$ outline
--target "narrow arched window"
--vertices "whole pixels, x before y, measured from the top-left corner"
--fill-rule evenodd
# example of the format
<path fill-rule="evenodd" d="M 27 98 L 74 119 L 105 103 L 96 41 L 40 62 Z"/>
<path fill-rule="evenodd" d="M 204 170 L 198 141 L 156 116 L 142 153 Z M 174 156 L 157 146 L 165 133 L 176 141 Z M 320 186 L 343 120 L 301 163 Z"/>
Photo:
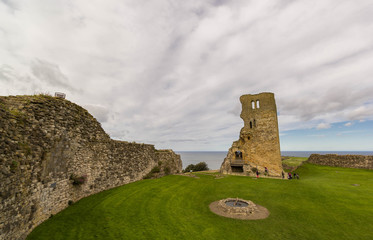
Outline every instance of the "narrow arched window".
<path fill-rule="evenodd" d="M 258 99 L 256 102 L 256 108 L 260 108 L 259 101 Z"/>
<path fill-rule="evenodd" d="M 250 128 L 252 128 L 252 121 L 250 121 Z"/>
<path fill-rule="evenodd" d="M 255 109 L 255 101 L 253 101 L 251 102 L 252 108 L 253 109 Z"/>

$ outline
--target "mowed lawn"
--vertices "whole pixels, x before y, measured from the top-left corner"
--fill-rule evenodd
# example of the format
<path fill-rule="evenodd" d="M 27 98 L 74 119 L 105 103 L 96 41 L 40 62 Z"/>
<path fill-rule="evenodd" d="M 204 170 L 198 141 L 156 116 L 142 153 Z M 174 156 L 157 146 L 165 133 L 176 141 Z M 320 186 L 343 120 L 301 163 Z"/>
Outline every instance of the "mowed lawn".
<path fill-rule="evenodd" d="M 373 171 L 319 166 L 305 163 L 297 171 L 301 180 L 255 179 L 250 177 L 230 176 L 216 180 L 213 175 L 197 175 L 201 178 L 194 178 L 183 176 L 169 176 L 153 180 L 144 180 L 99 193 L 81 200 L 53 217 L 39 226 L 28 236 L 27 240 L 38 239 L 75 239 L 230 239 L 373 239 Z M 267 208 L 271 214 L 266 220 L 238 220 L 221 217 L 211 212 L 208 207 L 211 202 L 229 197 L 237 197 L 250 200 Z"/>
<path fill-rule="evenodd" d="M 299 166 L 301 164 L 309 158 L 305 157 L 285 157 L 286 159 L 282 161 L 282 163 L 288 166 L 295 167 Z"/>

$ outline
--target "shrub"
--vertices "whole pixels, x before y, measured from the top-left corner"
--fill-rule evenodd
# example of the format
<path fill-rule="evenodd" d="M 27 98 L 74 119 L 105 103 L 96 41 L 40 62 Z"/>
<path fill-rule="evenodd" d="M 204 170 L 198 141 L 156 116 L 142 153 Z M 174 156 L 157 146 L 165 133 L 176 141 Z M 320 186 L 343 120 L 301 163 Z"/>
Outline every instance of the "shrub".
<path fill-rule="evenodd" d="M 209 170 L 209 169 L 206 163 L 205 162 L 201 162 L 197 164 L 196 164 L 194 168 L 194 171 L 202 171 Z"/>
<path fill-rule="evenodd" d="M 153 167 L 153 169 L 149 172 L 152 173 L 159 173 L 160 171 L 160 170 L 159 166 L 157 166 Z"/>
<path fill-rule="evenodd" d="M 191 164 L 189 165 L 185 168 L 183 172 L 190 172 L 192 170 L 193 172 L 194 168 L 194 164 Z"/>
<path fill-rule="evenodd" d="M 153 175 L 150 171 L 148 174 L 143 177 L 143 179 L 150 179 L 154 176 Z"/>
<path fill-rule="evenodd" d="M 153 178 L 155 173 L 159 173 L 160 171 L 160 167 L 158 166 L 156 166 L 152 168 L 150 172 L 143 177 L 143 179 L 148 179 Z"/>
<path fill-rule="evenodd" d="M 74 202 L 75 201 L 69 200 L 68 203 L 69 206 L 71 206 Z"/>
<path fill-rule="evenodd" d="M 256 167 L 252 167 L 251 170 L 253 173 L 256 173 L 258 169 Z"/>
<path fill-rule="evenodd" d="M 195 165 L 193 164 L 188 165 L 184 170 L 183 172 L 185 173 L 186 172 L 190 172 L 190 170 L 195 171 L 202 171 L 209 170 L 208 166 L 205 162 L 201 162 Z"/>
<path fill-rule="evenodd" d="M 164 171 L 166 175 L 169 175 L 170 173 L 170 167 L 168 166 L 164 168 Z"/>

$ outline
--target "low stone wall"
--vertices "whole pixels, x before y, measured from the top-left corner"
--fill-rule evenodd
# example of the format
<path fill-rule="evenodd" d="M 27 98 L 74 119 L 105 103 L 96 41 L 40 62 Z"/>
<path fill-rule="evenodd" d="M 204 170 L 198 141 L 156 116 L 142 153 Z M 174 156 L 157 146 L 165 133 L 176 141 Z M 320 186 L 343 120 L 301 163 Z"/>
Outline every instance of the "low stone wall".
<path fill-rule="evenodd" d="M 66 100 L 45 96 L 18 96 L 16 97 L 0 97 L 0 240 L 24 239 L 33 228 L 51 216 L 66 208 L 69 204 L 89 195 L 108 189 L 132 182 L 140 180 L 156 166 L 161 166 L 161 173 L 157 176 L 181 172 L 181 158 L 171 150 L 156 150 L 153 145 L 112 140 L 103 130 L 98 122 L 83 108 Z"/>
<path fill-rule="evenodd" d="M 324 155 L 316 154 L 312 154 L 307 161 L 310 163 L 321 165 L 331 166 L 336 167 L 356 168 L 367 169 L 373 169 L 373 156 L 357 155 L 346 155 L 328 154 Z"/>

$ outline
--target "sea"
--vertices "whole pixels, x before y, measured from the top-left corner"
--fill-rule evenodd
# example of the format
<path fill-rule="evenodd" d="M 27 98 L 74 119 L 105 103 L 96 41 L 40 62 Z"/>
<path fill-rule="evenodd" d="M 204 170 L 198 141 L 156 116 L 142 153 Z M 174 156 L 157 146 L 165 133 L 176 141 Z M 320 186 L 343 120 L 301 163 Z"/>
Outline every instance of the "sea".
<path fill-rule="evenodd" d="M 183 169 L 187 167 L 188 165 L 192 164 L 196 164 L 200 162 L 206 162 L 210 170 L 214 170 L 219 169 L 227 154 L 227 151 L 176 151 L 177 154 L 180 154 L 183 165 Z M 281 151 L 281 156 L 304 157 L 308 157 L 312 154 L 328 154 L 349 155 L 347 154 L 354 155 L 373 155 L 373 151 Z"/>

